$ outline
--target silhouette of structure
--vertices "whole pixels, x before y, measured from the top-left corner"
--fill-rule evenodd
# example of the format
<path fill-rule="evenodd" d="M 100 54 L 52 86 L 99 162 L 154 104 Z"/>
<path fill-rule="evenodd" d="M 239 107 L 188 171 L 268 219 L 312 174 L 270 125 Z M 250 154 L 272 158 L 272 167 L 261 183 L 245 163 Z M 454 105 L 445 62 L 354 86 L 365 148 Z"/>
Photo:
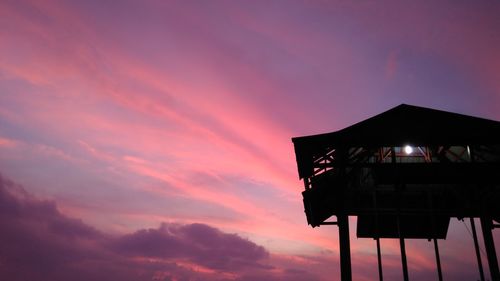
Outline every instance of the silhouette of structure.
<path fill-rule="evenodd" d="M 299 177 L 304 180 L 305 189 L 302 193 L 307 221 L 312 227 L 324 225 L 337 225 L 339 230 L 341 281 L 352 280 L 348 216 L 357 216 L 357 237 L 376 239 L 379 279 L 383 280 L 382 264 L 379 238 L 397 238 L 400 242 L 402 267 L 404 280 L 408 280 L 405 239 L 426 239 L 433 240 L 436 258 L 438 279 L 443 280 L 439 254 L 438 239 L 446 239 L 450 218 L 470 218 L 481 281 L 484 279 L 474 219 L 479 217 L 492 281 L 500 281 L 500 276 L 492 233 L 500 218 L 500 122 L 448 112 L 402 104 L 378 115 L 336 132 L 293 138 Z M 326 221 L 332 216 L 336 216 L 337 222 Z"/>

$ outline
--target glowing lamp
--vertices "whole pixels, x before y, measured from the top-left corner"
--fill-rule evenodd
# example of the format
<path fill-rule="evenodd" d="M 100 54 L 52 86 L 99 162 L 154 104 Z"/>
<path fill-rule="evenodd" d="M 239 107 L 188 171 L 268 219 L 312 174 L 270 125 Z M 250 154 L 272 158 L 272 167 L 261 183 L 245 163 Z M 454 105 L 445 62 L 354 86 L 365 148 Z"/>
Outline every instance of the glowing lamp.
<path fill-rule="evenodd" d="M 413 148 L 409 145 L 406 145 L 404 148 L 404 152 L 408 155 L 412 153 L 413 152 Z"/>

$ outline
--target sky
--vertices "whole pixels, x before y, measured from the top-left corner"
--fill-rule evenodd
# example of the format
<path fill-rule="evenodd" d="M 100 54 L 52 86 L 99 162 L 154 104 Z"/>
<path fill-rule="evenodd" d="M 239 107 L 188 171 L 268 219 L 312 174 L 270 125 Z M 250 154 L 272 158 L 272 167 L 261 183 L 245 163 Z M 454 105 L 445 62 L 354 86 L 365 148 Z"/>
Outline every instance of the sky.
<path fill-rule="evenodd" d="M 493 1 L 193 1 L 114 1 L 4 0 L 0 2 L 0 250 L 0 277 L 10 280 L 241 280 L 339 280 L 338 232 L 334 226 L 307 227 L 301 196 L 303 184 L 299 181 L 291 137 L 335 131 L 404 103 L 500 120 L 500 3 Z M 453 218 L 446 241 L 440 241 L 444 279 L 479 280 L 469 225 Z M 372 280 L 377 274 L 375 241 L 355 238 L 355 220 L 350 220 L 354 280 Z M 407 241 L 410 278 L 414 280 L 437 279 L 432 244 L 426 241 Z M 385 280 L 400 280 L 402 275 L 397 241 L 381 240 Z"/>

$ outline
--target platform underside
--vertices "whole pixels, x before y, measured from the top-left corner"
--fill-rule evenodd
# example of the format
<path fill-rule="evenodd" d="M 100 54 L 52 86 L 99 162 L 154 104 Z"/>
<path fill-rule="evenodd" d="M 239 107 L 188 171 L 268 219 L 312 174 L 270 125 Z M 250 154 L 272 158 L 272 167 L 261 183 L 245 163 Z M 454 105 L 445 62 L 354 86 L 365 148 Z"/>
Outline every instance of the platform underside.
<path fill-rule="evenodd" d="M 434 238 L 441 239 L 445 239 L 450 221 L 450 217 L 437 216 L 433 217 L 422 215 L 409 215 L 401 216 L 399 222 L 399 232 L 398 229 L 398 219 L 397 215 L 363 215 L 358 216 L 357 225 L 357 238 L 395 238 L 430 239 Z"/>

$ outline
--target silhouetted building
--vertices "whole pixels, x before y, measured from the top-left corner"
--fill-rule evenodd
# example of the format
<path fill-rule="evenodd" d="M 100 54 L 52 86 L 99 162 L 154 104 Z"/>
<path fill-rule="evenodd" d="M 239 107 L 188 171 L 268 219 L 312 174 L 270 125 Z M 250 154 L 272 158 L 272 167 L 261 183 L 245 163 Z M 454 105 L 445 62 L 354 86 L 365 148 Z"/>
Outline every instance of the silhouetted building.
<path fill-rule="evenodd" d="M 408 280 L 404 239 L 409 238 L 434 240 L 439 281 L 442 277 L 437 239 L 446 239 L 450 218 L 469 218 L 472 225 L 481 280 L 484 280 L 473 218 L 480 218 L 492 281 L 500 281 L 500 275 L 491 231 L 496 226 L 492 220 L 500 220 L 500 122 L 448 112 L 402 104 L 383 113 L 336 132 L 293 138 L 299 176 L 304 181 L 305 189 L 303 193 L 304 205 L 308 223 L 314 227 L 327 224 L 338 224 L 339 230 L 342 281 L 351 280 L 348 216 L 357 216 L 357 237 L 375 238 L 377 244 L 379 267 L 379 278 L 383 280 L 379 238 L 396 238 L 400 240 L 403 273 L 404 279 Z M 326 221 L 332 216 L 338 217 L 336 222 Z"/>

